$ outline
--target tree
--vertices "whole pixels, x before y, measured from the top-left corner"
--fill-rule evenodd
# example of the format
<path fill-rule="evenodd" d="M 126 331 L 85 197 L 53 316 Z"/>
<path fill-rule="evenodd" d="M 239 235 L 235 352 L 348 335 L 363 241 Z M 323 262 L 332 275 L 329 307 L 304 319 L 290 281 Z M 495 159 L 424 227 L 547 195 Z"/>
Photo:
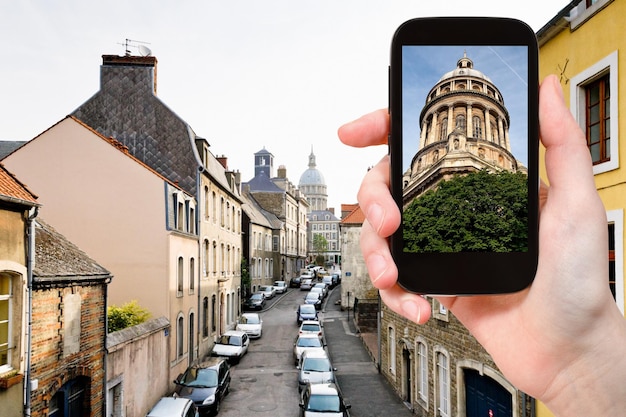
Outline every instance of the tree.
<path fill-rule="evenodd" d="M 324 257 L 321 253 L 327 252 L 328 248 L 328 241 L 323 235 L 319 233 L 315 233 L 313 236 L 313 251 L 316 255 L 315 262 L 319 265 L 323 265 Z"/>
<path fill-rule="evenodd" d="M 250 292 L 251 294 L 251 279 L 248 267 L 248 263 L 246 259 L 242 257 L 241 262 L 241 283 L 244 290 L 244 299 Z"/>
<path fill-rule="evenodd" d="M 404 252 L 457 252 L 488 251 L 501 252 L 526 251 L 528 246 L 528 197 L 527 176 L 522 173 L 513 173 L 506 171 L 491 173 L 485 170 L 456 177 L 438 184 L 437 190 L 428 191 L 411 202 L 403 214 Z"/>
<path fill-rule="evenodd" d="M 129 327 L 142 323 L 149 319 L 151 315 L 149 311 L 138 304 L 136 300 L 133 300 L 119 307 L 112 305 L 107 308 L 108 324 L 108 333 L 110 333 Z"/>

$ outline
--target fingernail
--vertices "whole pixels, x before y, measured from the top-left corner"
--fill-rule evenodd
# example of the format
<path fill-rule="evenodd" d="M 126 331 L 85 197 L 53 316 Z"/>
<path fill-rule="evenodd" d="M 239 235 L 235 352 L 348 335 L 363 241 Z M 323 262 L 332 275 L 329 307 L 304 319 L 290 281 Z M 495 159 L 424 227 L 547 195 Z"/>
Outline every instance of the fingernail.
<path fill-rule="evenodd" d="M 387 269 L 387 263 L 386 259 L 382 256 L 378 254 L 373 254 L 368 257 L 366 262 L 372 284 L 375 284 L 385 273 Z"/>
<path fill-rule="evenodd" d="M 421 317 L 421 310 L 418 304 L 411 300 L 404 300 L 401 304 L 404 315 L 409 319 L 416 322 L 416 323 L 420 323 Z"/>
<path fill-rule="evenodd" d="M 373 203 L 368 209 L 367 214 L 367 218 L 370 223 L 375 229 L 377 233 L 379 232 L 382 227 L 385 215 L 383 208 L 379 204 Z"/>

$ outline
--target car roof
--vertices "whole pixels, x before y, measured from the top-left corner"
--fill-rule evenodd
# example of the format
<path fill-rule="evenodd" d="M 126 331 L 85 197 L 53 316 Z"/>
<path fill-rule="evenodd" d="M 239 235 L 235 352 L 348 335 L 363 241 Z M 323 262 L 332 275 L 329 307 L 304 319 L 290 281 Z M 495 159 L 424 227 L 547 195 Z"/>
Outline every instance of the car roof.
<path fill-rule="evenodd" d="M 326 351 L 320 350 L 314 349 L 316 350 L 306 350 L 306 348 L 302 354 L 302 359 L 307 358 L 318 358 L 329 359 L 327 354 Z"/>
<path fill-rule="evenodd" d="M 191 366 L 193 368 L 198 368 L 205 369 L 214 367 L 218 366 L 221 362 L 223 362 L 227 361 L 227 359 L 223 357 L 210 357 L 205 360 L 195 365 Z"/>
<path fill-rule="evenodd" d="M 258 313 L 250 312 L 245 312 L 247 313 L 242 313 L 241 316 L 244 317 L 255 316 L 260 317 Z"/>
<path fill-rule="evenodd" d="M 298 335 L 298 338 L 304 338 L 319 339 L 319 336 L 315 333 L 303 333 Z"/>
<path fill-rule="evenodd" d="M 184 411 L 189 405 L 189 403 L 193 404 L 193 401 L 187 398 L 175 397 L 162 397 L 146 416 L 151 417 L 159 417 L 182 416 Z"/>
<path fill-rule="evenodd" d="M 224 331 L 223 335 L 232 336 L 242 336 L 246 334 L 246 332 L 245 331 L 233 330 L 229 330 L 225 332 Z"/>
<path fill-rule="evenodd" d="M 318 395 L 338 395 L 339 393 L 337 386 L 333 383 L 314 383 L 309 385 L 311 394 Z"/>
<path fill-rule="evenodd" d="M 302 325 L 307 324 L 315 324 L 320 325 L 320 322 L 317 320 L 304 320 L 302 323 Z"/>

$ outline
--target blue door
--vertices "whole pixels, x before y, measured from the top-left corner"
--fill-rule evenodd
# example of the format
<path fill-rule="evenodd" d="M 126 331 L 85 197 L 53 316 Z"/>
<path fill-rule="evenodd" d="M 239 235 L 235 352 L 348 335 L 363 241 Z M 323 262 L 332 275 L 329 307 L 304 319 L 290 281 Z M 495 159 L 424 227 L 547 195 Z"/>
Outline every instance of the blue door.
<path fill-rule="evenodd" d="M 81 417 L 88 414 L 88 411 L 85 406 L 85 393 L 88 379 L 84 377 L 78 377 L 68 382 L 61 387 L 50 400 L 48 412 L 48 417 Z"/>
<path fill-rule="evenodd" d="M 476 370 L 470 369 L 465 369 L 464 373 L 466 392 L 466 417 L 512 417 L 512 398 L 510 393 L 503 387 L 494 380 L 484 375 L 481 376 Z"/>

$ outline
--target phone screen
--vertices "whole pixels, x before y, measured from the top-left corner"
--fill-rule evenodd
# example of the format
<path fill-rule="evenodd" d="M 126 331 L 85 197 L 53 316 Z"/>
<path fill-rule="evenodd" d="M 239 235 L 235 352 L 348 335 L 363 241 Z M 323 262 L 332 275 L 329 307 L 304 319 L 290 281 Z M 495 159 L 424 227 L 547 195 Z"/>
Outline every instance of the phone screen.
<path fill-rule="evenodd" d="M 533 279 L 537 248 L 537 149 L 538 145 L 536 51 L 534 35 L 523 42 L 516 37 L 516 26 L 508 20 L 513 36 L 497 30 L 503 21 L 484 18 L 454 18 L 456 32 L 445 25 L 428 26 L 433 19 L 419 20 L 410 34 L 396 37 L 391 72 L 391 118 L 392 192 L 402 212 L 402 225 L 392 240 L 392 252 L 399 267 L 399 284 L 410 290 L 443 294 L 467 294 L 507 292 L 525 287 Z M 462 30 L 464 25 L 482 30 L 477 39 L 450 34 L 472 32 Z M 491 40 L 488 35 L 492 24 L 496 24 Z M 420 30 L 429 32 L 424 40 L 419 36 Z M 427 43 L 434 37 L 437 44 Z M 515 270 L 524 271 L 522 278 Z"/>
<path fill-rule="evenodd" d="M 528 48 L 524 46 L 411 46 L 402 47 L 403 153 L 403 198 L 404 252 L 451 252 L 474 251 L 514 252 L 528 250 L 528 131 L 526 121 L 528 117 Z"/>

